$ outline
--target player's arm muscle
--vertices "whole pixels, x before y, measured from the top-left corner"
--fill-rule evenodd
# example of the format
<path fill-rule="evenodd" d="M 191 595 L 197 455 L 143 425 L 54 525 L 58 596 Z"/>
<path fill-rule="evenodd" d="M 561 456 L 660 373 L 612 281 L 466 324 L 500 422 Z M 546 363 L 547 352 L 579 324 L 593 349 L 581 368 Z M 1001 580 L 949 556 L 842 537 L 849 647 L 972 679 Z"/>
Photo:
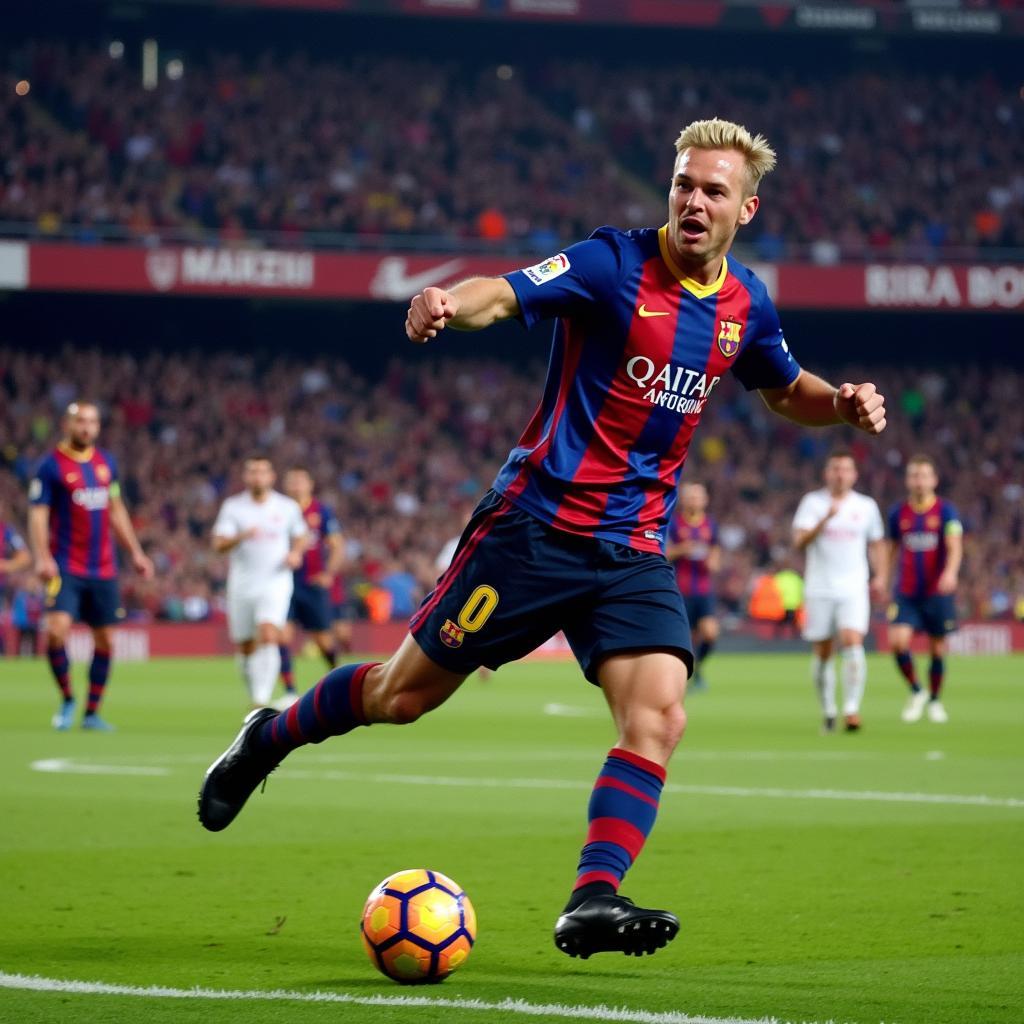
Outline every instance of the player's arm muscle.
<path fill-rule="evenodd" d="M 46 505 L 32 505 L 29 510 L 28 530 L 29 542 L 33 554 L 36 558 L 49 553 L 49 528 L 50 508 Z"/>
<path fill-rule="evenodd" d="M 707 560 L 707 568 L 710 573 L 715 574 L 719 572 L 721 566 L 722 556 L 722 549 L 720 545 L 716 544 L 710 548 Z"/>
<path fill-rule="evenodd" d="M 122 499 L 116 495 L 111 495 L 110 502 L 110 521 L 113 532 L 124 548 L 134 555 L 139 555 L 143 553 L 126 507 Z"/>
<path fill-rule="evenodd" d="M 761 389 L 762 398 L 773 411 L 802 426 L 824 426 L 846 423 L 871 434 L 881 433 L 885 426 L 884 398 L 870 382 L 855 385 L 845 382 L 839 389 L 805 370 L 801 370 L 795 380 L 785 388 Z"/>
<path fill-rule="evenodd" d="M 345 558 L 345 547 L 344 536 L 339 532 L 327 535 L 325 539 L 328 550 L 328 557 L 324 572 L 333 577 L 339 574 L 344 566 Z"/>
<path fill-rule="evenodd" d="M 469 279 L 447 290 L 431 287 L 413 297 L 407 314 L 406 331 L 409 338 L 417 342 L 423 342 L 435 337 L 446 325 L 458 330 L 472 331 L 484 328 L 496 322 L 517 316 L 520 312 L 518 299 L 510 283 L 503 277 L 491 278 L 479 277 Z"/>
<path fill-rule="evenodd" d="M 954 577 L 958 576 L 962 561 L 963 553 L 963 534 L 950 532 L 945 535 L 946 553 L 946 560 L 944 571 L 950 574 Z"/>

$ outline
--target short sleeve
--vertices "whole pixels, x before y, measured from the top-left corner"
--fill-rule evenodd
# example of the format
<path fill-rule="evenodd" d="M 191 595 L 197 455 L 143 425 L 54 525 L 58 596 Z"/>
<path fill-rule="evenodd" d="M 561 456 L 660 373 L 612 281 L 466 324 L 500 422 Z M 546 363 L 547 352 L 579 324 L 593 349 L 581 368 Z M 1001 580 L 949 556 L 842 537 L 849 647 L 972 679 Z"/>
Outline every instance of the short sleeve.
<path fill-rule="evenodd" d="M 226 501 L 220 509 L 212 530 L 213 535 L 228 538 L 232 538 L 238 536 L 240 532 L 239 525 L 232 513 L 228 503 Z"/>
<path fill-rule="evenodd" d="M 901 536 L 899 521 L 900 506 L 896 505 L 890 510 L 888 518 L 888 537 L 891 541 L 900 542 Z"/>
<path fill-rule="evenodd" d="M 963 534 L 963 525 L 955 506 L 948 501 L 944 501 L 942 509 L 943 531 L 943 536 L 959 536 Z"/>
<path fill-rule="evenodd" d="M 807 494 L 801 499 L 793 519 L 792 528 L 795 530 L 802 530 L 813 529 L 818 523 L 820 518 L 816 513 L 814 509 L 814 501 L 811 494 Z"/>
<path fill-rule="evenodd" d="M 102 453 L 109 470 L 111 483 L 118 482 L 120 478 L 119 469 L 117 462 L 113 456 L 108 452 L 104 450 Z"/>
<path fill-rule="evenodd" d="M 329 536 L 341 534 L 341 529 L 339 521 L 331 509 L 326 506 L 321 506 L 322 516 L 321 531 L 324 536 Z"/>
<path fill-rule="evenodd" d="M 747 340 L 732 368 L 734 373 L 746 390 L 784 388 L 795 380 L 802 369 L 791 353 L 782 331 L 777 311 L 762 286 L 762 294 L 756 317 L 749 325 L 753 333 Z"/>
<path fill-rule="evenodd" d="M 533 266 L 524 268 L 505 275 L 516 294 L 520 309 L 520 320 L 527 328 L 544 319 L 573 314 L 590 304 L 607 300 L 617 290 L 622 274 L 622 256 L 618 232 L 610 228 L 601 228 L 591 237 Z"/>
<path fill-rule="evenodd" d="M 870 504 L 867 537 L 868 541 L 871 542 L 882 540 L 885 536 L 885 531 L 882 520 L 881 513 L 877 504 L 874 500 L 869 499 Z"/>
<path fill-rule="evenodd" d="M 304 535 L 308 533 L 308 528 L 300 506 L 295 501 L 291 501 L 292 516 L 292 520 L 289 531 L 289 536 L 293 539 Z"/>
<path fill-rule="evenodd" d="M 37 474 L 30 483 L 28 493 L 30 504 L 40 506 L 50 506 L 53 500 L 55 483 L 57 483 L 55 462 L 52 457 L 46 459 L 40 466 Z"/>

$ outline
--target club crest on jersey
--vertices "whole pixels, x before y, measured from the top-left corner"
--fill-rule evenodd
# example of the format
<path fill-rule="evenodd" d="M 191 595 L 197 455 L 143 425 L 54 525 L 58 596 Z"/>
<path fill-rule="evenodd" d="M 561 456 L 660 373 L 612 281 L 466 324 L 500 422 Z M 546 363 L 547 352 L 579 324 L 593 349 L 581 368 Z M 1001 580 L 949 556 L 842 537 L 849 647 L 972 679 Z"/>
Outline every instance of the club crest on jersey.
<path fill-rule="evenodd" d="M 451 648 L 459 648 L 463 643 L 465 635 L 465 631 L 449 619 L 446 619 L 444 624 L 439 631 L 441 641 L 447 646 Z"/>
<path fill-rule="evenodd" d="M 110 479 L 110 472 L 107 466 L 103 465 L 99 465 L 95 467 L 96 478 L 103 484 L 109 483 Z"/>
<path fill-rule="evenodd" d="M 541 285 L 567 272 L 571 266 L 570 261 L 564 253 L 560 253 L 534 266 L 526 268 L 522 271 L 528 279 L 537 286 Z"/>
<path fill-rule="evenodd" d="M 741 344 L 741 332 L 744 325 L 740 322 L 730 319 L 719 320 L 720 328 L 718 336 L 718 346 L 725 357 L 730 358 L 736 354 Z"/>

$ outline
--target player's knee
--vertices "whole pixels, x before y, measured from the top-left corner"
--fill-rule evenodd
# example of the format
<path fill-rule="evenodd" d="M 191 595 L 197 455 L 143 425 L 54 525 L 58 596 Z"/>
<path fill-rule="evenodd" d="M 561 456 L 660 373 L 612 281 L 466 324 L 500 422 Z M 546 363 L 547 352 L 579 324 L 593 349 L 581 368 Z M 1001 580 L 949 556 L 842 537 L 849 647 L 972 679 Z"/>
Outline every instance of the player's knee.
<path fill-rule="evenodd" d="M 392 724 L 410 724 L 418 719 L 431 708 L 423 693 L 415 692 L 397 692 L 386 697 L 382 706 L 385 721 Z"/>
<path fill-rule="evenodd" d="M 675 749 L 683 738 L 687 722 L 687 717 L 684 707 L 680 702 L 669 706 L 662 712 L 662 725 L 660 741 L 669 754 Z"/>

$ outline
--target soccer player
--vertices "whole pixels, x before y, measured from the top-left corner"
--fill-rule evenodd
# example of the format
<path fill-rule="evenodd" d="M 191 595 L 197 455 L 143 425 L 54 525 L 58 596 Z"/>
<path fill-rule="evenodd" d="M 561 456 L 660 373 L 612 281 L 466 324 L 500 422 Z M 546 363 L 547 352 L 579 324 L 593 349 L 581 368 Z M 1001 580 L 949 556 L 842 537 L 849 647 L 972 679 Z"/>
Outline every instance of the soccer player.
<path fill-rule="evenodd" d="M 932 459 L 926 455 L 915 455 L 907 463 L 905 477 L 908 500 L 891 508 L 888 524 L 889 568 L 896 569 L 894 604 L 890 610 L 889 638 L 898 668 L 912 690 L 902 713 L 902 721 L 910 723 L 919 721 L 926 707 L 930 721 L 942 724 L 949 720 L 941 698 L 945 670 L 946 636 L 957 628 L 955 595 L 963 551 L 963 528 L 956 510 L 950 502 L 937 496 L 938 477 Z M 910 649 L 914 631 L 927 633 L 930 653 L 929 691 L 926 695 L 918 681 Z"/>
<path fill-rule="evenodd" d="M 281 675 L 287 694 L 294 695 L 295 691 L 290 648 L 294 632 L 292 624 L 297 623 L 312 636 L 329 669 L 335 668 L 336 657 L 332 625 L 331 588 L 340 572 L 345 556 L 344 542 L 339 523 L 332 510 L 314 496 L 314 481 L 307 467 L 295 466 L 286 471 L 284 485 L 284 492 L 299 505 L 307 528 L 307 541 L 302 563 L 294 574 L 294 589 L 280 648 Z"/>
<path fill-rule="evenodd" d="M 95 446 L 101 426 L 97 404 L 82 400 L 69 405 L 63 419 L 64 437 L 43 461 L 30 485 L 29 539 L 35 558 L 35 572 L 47 585 L 46 643 L 50 668 L 61 694 L 61 706 L 51 722 L 56 730 L 70 729 L 76 707 L 70 682 L 70 667 L 65 645 L 73 621 L 82 621 L 92 629 L 94 648 L 88 675 L 89 688 L 82 728 L 109 732 L 113 727 L 98 714 L 109 677 L 113 644 L 112 627 L 121 616 L 114 537 L 128 553 L 135 570 L 147 580 L 154 575 L 154 566 L 141 547 L 121 496 L 117 464 L 110 453 Z"/>
<path fill-rule="evenodd" d="M 227 588 L 229 634 L 238 651 L 237 660 L 253 708 L 267 708 L 281 667 L 279 649 L 293 591 L 293 571 L 301 566 L 308 536 L 301 509 L 294 500 L 274 490 L 275 474 L 270 460 L 259 453 L 246 458 L 243 468 L 244 491 L 224 500 L 213 528 L 213 551 L 230 554 Z"/>
<path fill-rule="evenodd" d="M 468 524 L 451 565 L 411 620 L 409 636 L 387 662 L 346 665 L 329 674 L 286 713 L 251 713 L 234 742 L 208 770 L 200 794 L 200 820 L 210 831 L 226 828 L 261 781 L 295 748 L 374 723 L 409 723 L 442 704 L 480 664 L 495 668 L 527 653 L 562 629 L 587 679 L 602 689 L 619 736 L 599 773 L 589 804 L 589 823 L 573 890 L 555 928 L 555 945 L 567 954 L 584 957 L 601 951 L 652 952 L 674 938 L 680 924 L 673 913 L 639 907 L 616 891 L 654 824 L 668 762 L 685 728 L 683 697 L 693 658 L 684 607 L 663 547 L 690 438 L 722 375 L 731 371 L 778 413 L 804 425 L 851 423 L 874 435 L 885 427 L 884 401 L 872 383 L 835 387 L 801 369 L 790 353 L 765 287 L 750 271 L 726 255 L 739 227 L 750 222 L 758 208 L 757 185 L 776 160 L 765 139 L 717 119 L 690 124 L 678 138 L 665 227 L 624 231 L 608 227 L 540 264 L 496 278 L 472 278 L 448 290 L 429 287 L 410 301 L 405 330 L 414 343 L 432 340 L 446 327 L 474 331 L 513 317 L 526 326 L 557 317 L 547 383 L 538 410 Z"/>
<path fill-rule="evenodd" d="M 20 533 L 2 517 L 3 508 L 0 504 L 0 613 L 3 613 L 3 599 L 7 578 L 31 566 L 32 559 L 25 542 Z M 5 653 L 5 632 L 0 621 L 0 657 Z"/>
<path fill-rule="evenodd" d="M 703 689 L 706 685 L 701 669 L 711 652 L 719 634 L 719 624 L 715 614 L 712 576 L 720 569 L 721 555 L 717 526 L 707 512 L 709 500 L 705 485 L 698 483 L 684 483 L 680 490 L 680 511 L 671 521 L 665 557 L 675 564 L 676 582 L 683 597 L 685 610 L 696 644 L 692 685 L 694 689 Z"/>
<path fill-rule="evenodd" d="M 866 683 L 866 661 L 863 643 L 870 621 L 870 594 L 880 600 L 883 593 L 884 530 L 879 508 L 873 499 L 853 489 L 859 476 L 852 453 L 844 450 L 831 453 L 824 468 L 824 487 L 802 496 L 792 524 L 795 547 L 806 554 L 804 639 L 812 644 L 812 677 L 820 699 L 825 732 L 834 732 L 837 716 L 836 675 L 832 657 L 834 640 L 838 639 L 845 729 L 852 732 L 861 728 L 860 710 Z"/>

